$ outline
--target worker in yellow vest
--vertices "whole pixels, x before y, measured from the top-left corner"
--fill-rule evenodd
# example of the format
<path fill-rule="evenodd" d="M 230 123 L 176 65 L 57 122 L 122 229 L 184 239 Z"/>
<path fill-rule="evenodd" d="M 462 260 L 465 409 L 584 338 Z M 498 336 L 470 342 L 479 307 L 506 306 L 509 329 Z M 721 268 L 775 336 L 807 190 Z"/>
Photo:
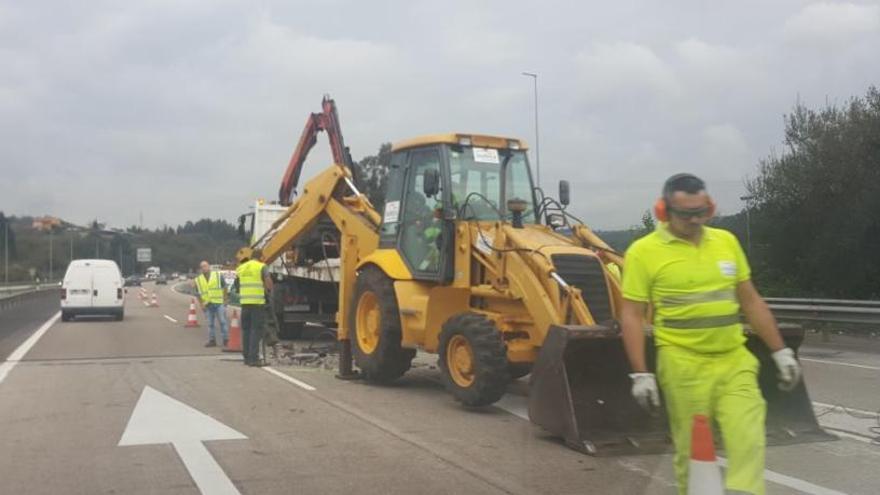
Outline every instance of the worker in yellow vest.
<path fill-rule="evenodd" d="M 259 348 L 265 329 L 266 318 L 265 305 L 273 287 L 273 283 L 269 274 L 268 266 L 258 260 L 262 257 L 261 249 L 254 249 L 250 258 L 243 258 L 237 269 L 237 278 L 235 284 L 239 294 L 241 307 L 242 351 L 245 364 L 249 366 L 264 366 L 259 356 Z"/>
<path fill-rule="evenodd" d="M 225 280 L 221 277 L 219 272 L 212 271 L 208 261 L 201 261 L 200 266 L 201 274 L 194 279 L 199 298 L 201 308 L 208 321 L 209 331 L 208 341 L 204 347 L 217 347 L 215 326 L 219 326 L 223 347 L 228 344 L 228 321 L 226 315 L 226 306 L 228 299 L 228 293 Z"/>
<path fill-rule="evenodd" d="M 692 419 L 695 414 L 706 415 L 719 425 L 728 460 L 726 489 L 740 493 L 764 494 L 765 403 L 757 382 L 759 362 L 744 345 L 746 340 L 740 320 L 741 310 L 754 331 L 769 348 L 777 368 L 780 388 L 789 391 L 798 384 L 802 371 L 793 351 L 785 346 L 773 315 L 751 282 L 749 264 L 736 237 L 729 232 L 703 225 L 713 216 L 715 207 L 702 180 L 691 174 L 678 174 L 667 180 L 655 208 L 659 224 L 654 232 L 638 240 L 627 250 L 622 283 L 623 301 L 621 319 L 624 344 L 632 369 L 632 394 L 638 403 L 648 409 L 661 406 L 656 378 L 646 365 L 643 323 L 649 304 L 653 312 L 653 330 L 657 354 L 657 371 L 676 451 L 674 461 L 679 492 L 686 495 Z"/>

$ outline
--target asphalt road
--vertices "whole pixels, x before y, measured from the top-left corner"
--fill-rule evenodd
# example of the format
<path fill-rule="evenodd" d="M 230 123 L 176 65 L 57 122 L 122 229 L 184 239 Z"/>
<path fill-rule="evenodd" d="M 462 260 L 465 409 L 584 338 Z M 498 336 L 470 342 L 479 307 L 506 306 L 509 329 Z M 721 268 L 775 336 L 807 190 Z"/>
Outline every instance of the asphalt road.
<path fill-rule="evenodd" d="M 137 297 L 137 287 L 128 290 L 125 321 L 94 319 L 50 325 L 20 361 L 2 364 L 11 370 L 0 383 L 0 493 L 198 493 L 197 483 L 219 474 L 209 468 L 213 459 L 238 492 L 245 494 L 332 493 L 382 494 L 437 493 L 671 494 L 675 491 L 669 455 L 595 458 L 572 452 L 523 419 L 526 389 L 524 379 L 517 382 L 498 406 L 478 411 L 463 410 L 442 389 L 433 356 L 420 356 L 417 367 L 392 387 L 336 380 L 329 369 L 283 366 L 261 369 L 242 367 L 240 356 L 204 348 L 206 328 L 184 328 L 189 299 L 162 286 L 158 289 L 160 308 L 146 308 Z M 870 445 L 862 419 L 847 423 L 848 413 L 835 410 L 821 416 L 844 425 L 852 434 L 838 441 L 767 449 L 768 493 L 873 494 L 880 485 L 880 446 Z M 870 411 L 879 408 L 880 354 L 812 344 L 804 348 L 804 366 L 813 401 Z M 12 328 L 4 324 L 0 339 L 0 358 L 5 358 L 51 317 L 58 301 L 37 305 Z M 191 444 L 173 443 L 174 434 L 196 439 L 201 433 L 211 438 L 238 438 L 204 441 L 209 457 L 196 457 Z M 142 444 L 119 445 L 124 435 L 134 435 L 139 426 L 146 432 Z M 192 408 L 233 430 L 228 437 L 207 419 L 187 408 Z M 212 492 L 225 493 L 220 482 Z M 153 440 L 154 430 L 167 436 Z"/>

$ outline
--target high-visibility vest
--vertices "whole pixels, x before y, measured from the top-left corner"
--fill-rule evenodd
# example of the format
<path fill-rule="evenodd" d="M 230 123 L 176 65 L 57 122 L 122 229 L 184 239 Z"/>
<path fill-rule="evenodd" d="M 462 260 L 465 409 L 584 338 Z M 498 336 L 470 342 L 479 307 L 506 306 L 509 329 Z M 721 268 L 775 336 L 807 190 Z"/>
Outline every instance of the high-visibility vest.
<path fill-rule="evenodd" d="M 209 273 L 209 277 L 206 281 L 204 274 L 198 276 L 196 279 L 197 286 L 201 300 L 205 304 L 213 303 L 216 304 L 224 304 L 224 296 L 219 273 L 213 271 Z"/>
<path fill-rule="evenodd" d="M 237 267 L 236 271 L 239 279 L 240 297 L 240 301 L 241 305 L 261 305 L 265 304 L 265 291 L 262 276 L 262 269 L 265 265 L 258 261 L 254 260 L 250 260 Z"/>
<path fill-rule="evenodd" d="M 667 224 L 661 223 L 654 232 L 634 242 L 626 252 L 622 286 L 623 297 L 630 300 L 648 303 L 652 305 L 655 343 L 659 346 L 673 345 L 702 353 L 716 353 L 727 352 L 740 346 L 746 341 L 740 321 L 740 308 L 736 290 L 739 283 L 750 279 L 750 267 L 736 237 L 728 231 L 704 226 L 700 242 L 696 245 L 675 236 L 668 230 Z"/>

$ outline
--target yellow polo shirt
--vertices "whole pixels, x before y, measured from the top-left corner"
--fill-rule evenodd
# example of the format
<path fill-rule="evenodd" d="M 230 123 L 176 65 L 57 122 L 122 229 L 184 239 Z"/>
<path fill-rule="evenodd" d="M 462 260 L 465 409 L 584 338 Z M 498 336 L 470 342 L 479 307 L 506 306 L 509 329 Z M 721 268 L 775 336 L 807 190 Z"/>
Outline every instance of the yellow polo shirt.
<path fill-rule="evenodd" d="M 725 352 L 742 345 L 746 340 L 740 323 L 739 304 L 736 295 L 736 284 L 750 279 L 750 266 L 736 237 L 728 231 L 704 226 L 700 244 L 696 245 L 675 236 L 669 232 L 665 223 L 661 223 L 654 232 L 634 242 L 626 252 L 622 286 L 623 298 L 652 305 L 655 341 L 657 346 L 672 345 L 703 353 Z"/>

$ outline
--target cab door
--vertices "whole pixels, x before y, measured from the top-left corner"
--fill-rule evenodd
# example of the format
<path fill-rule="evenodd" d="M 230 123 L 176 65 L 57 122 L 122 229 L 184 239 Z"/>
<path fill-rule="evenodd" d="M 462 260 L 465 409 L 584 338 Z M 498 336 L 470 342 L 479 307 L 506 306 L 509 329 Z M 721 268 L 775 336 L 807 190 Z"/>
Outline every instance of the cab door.
<path fill-rule="evenodd" d="M 399 214 L 398 237 L 397 246 L 402 256 L 416 279 L 427 280 L 439 280 L 445 256 L 443 247 L 444 237 L 443 202 L 443 189 L 430 197 L 425 195 L 424 188 L 426 171 L 431 170 L 443 177 L 444 173 L 441 151 L 439 147 L 410 150 L 403 185 L 401 210 Z"/>

